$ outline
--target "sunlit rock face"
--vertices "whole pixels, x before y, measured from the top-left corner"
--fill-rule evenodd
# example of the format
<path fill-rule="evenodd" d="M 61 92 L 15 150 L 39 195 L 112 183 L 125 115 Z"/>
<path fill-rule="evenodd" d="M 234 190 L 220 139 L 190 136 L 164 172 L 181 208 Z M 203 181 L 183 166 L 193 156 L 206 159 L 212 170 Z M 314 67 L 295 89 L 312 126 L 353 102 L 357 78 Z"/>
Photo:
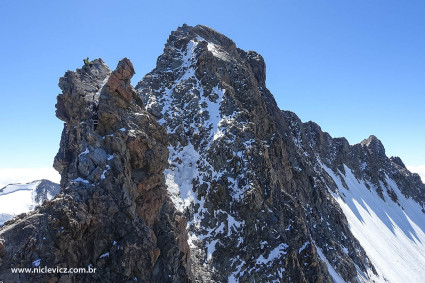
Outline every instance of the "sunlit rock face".
<path fill-rule="evenodd" d="M 174 208 L 167 194 L 163 172 L 166 166 L 168 155 L 168 138 L 165 130 L 145 109 L 143 103 L 129 82 L 135 71 L 129 59 L 122 59 L 114 72 L 99 58 L 75 72 L 68 71 L 58 84 L 63 92 L 58 97 L 56 116 L 65 122 L 59 151 L 53 165 L 61 175 L 62 193 L 33 212 L 9 222 L 0 231 L 1 246 L 0 279 L 9 282 L 131 282 L 139 280 L 152 282 L 187 281 L 188 251 L 185 217 Z M 11 267 L 36 267 L 41 265 L 51 267 L 80 268 L 96 268 L 96 273 L 84 274 L 21 274 L 11 273 Z"/>

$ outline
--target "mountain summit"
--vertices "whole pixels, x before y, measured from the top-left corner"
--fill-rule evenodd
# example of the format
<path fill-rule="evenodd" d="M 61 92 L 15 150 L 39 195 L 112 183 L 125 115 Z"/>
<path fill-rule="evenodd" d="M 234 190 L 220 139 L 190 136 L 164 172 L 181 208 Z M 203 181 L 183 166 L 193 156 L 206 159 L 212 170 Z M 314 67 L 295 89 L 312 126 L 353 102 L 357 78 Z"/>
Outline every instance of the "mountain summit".
<path fill-rule="evenodd" d="M 399 158 L 388 158 L 381 142 L 374 135 L 358 144 L 350 145 L 345 138 L 333 138 L 313 122 L 303 123 L 294 113 L 280 110 L 266 86 L 266 64 L 259 53 L 239 49 L 232 40 L 208 27 L 183 25 L 170 35 L 155 68 L 133 88 L 129 82 L 135 71 L 129 59 L 122 59 L 113 73 L 100 58 L 74 72 L 67 72 L 59 84 L 63 92 L 58 97 L 56 114 L 65 124 L 60 147 L 53 166 L 61 173 L 61 194 L 25 217 L 14 220 L 0 229 L 0 280 L 15 280 L 19 276 L 10 272 L 10 267 L 29 267 L 42 263 L 48 266 L 79 267 L 90 266 L 99 269 L 96 274 L 24 275 L 23 280 L 63 282 L 226 282 L 417 282 L 424 277 L 425 255 L 425 187 L 417 174 L 410 173 Z M 22 229 L 26 236 L 17 237 Z"/>
<path fill-rule="evenodd" d="M 266 68 L 262 56 L 255 52 L 241 50 L 227 37 L 205 26 L 192 27 L 184 25 L 171 34 L 154 70 L 145 76 L 136 88 L 147 108 L 167 130 L 170 140 L 168 166 L 165 173 L 168 190 L 176 207 L 186 215 L 194 276 L 201 281 L 265 281 L 316 282 L 339 280 L 354 282 L 358 279 L 364 281 L 391 279 L 396 282 L 404 273 L 390 277 L 391 270 L 382 258 L 369 258 L 385 251 L 378 249 L 371 253 L 365 249 L 374 243 L 365 239 L 375 233 L 389 233 L 390 241 L 400 243 L 416 229 L 414 224 L 409 224 L 409 216 L 417 219 L 416 225 L 422 224 L 425 188 L 418 176 L 387 157 L 383 145 L 374 135 L 360 144 L 350 145 L 345 138 L 333 138 L 313 122 L 304 123 L 292 112 L 280 110 L 271 94 L 265 86 Z M 373 209 L 379 209 L 379 217 L 370 219 L 377 223 L 389 223 L 385 212 L 391 213 L 397 227 L 411 227 L 395 237 L 391 228 L 378 232 L 361 218 L 352 218 L 352 212 L 357 216 L 365 210 L 373 215 Z M 357 230 L 352 227 L 360 220 L 359 228 L 369 232 L 365 237 L 356 237 Z M 419 266 L 425 262 L 416 252 L 411 261 L 420 260 Z M 362 202 L 362 194 L 371 196 L 370 202 Z M 356 188 L 358 194 L 349 199 L 346 190 L 353 194 Z M 418 243 L 414 240 L 409 242 L 409 247 L 413 247 Z M 421 226 L 417 235 L 422 235 L 425 227 Z M 421 276 L 410 267 L 411 275 Z M 413 209 L 408 216 L 405 205 Z M 352 203 L 348 208 L 341 204 Z"/>

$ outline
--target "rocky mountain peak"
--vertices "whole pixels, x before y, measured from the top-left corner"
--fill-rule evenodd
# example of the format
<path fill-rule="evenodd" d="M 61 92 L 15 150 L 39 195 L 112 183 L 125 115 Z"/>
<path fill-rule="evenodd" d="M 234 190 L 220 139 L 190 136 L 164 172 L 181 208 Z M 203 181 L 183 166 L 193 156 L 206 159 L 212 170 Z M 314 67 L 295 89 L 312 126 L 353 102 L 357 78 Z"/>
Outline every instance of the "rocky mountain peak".
<path fill-rule="evenodd" d="M 133 99 L 135 99 L 135 102 L 138 102 L 139 106 L 143 108 L 143 104 L 138 101 L 133 87 L 130 82 L 131 79 L 135 73 L 133 66 L 130 60 L 124 57 L 118 64 L 116 70 L 113 71 L 108 79 L 105 86 L 106 86 L 105 94 L 109 93 L 114 95 L 114 102 L 119 106 L 125 108 L 129 106 Z"/>
<path fill-rule="evenodd" d="M 72 120 L 77 119 L 80 121 L 91 119 L 97 107 L 99 99 L 99 91 L 105 80 L 111 72 L 108 66 L 104 63 L 102 59 L 97 59 L 90 62 L 90 66 L 84 65 L 81 69 L 77 69 L 75 72 L 71 71 L 66 72 L 64 77 L 61 78 L 59 82 L 59 87 L 63 90 L 63 94 L 57 96 L 56 116 L 64 122 L 75 122 Z"/>
<path fill-rule="evenodd" d="M 372 153 L 379 154 L 377 155 L 385 156 L 385 149 L 382 143 L 376 136 L 372 135 L 367 138 L 360 143 L 363 147 L 364 146 Z"/>
<path fill-rule="evenodd" d="M 402 167 L 403 168 L 407 169 L 405 165 L 401 159 L 401 158 L 397 156 L 392 156 L 394 157 L 390 157 L 390 160 L 396 164 Z"/>
<path fill-rule="evenodd" d="M 189 240 L 194 278 L 201 281 L 232 281 L 265 280 L 264 274 L 270 274 L 267 280 L 280 280 L 285 272 L 292 280 L 300 282 L 317 281 L 331 281 L 326 269 L 320 261 L 315 242 L 323 248 L 323 252 L 333 258 L 343 257 L 344 261 L 337 265 L 348 281 L 356 277 L 355 263 L 363 268 L 368 265 L 366 256 L 355 240 L 343 243 L 354 253 L 351 260 L 335 243 L 350 234 L 347 225 L 332 204 L 325 185 L 320 190 L 306 187 L 314 184 L 305 173 L 298 173 L 306 167 L 296 160 L 298 154 L 296 148 L 292 157 L 294 139 L 300 147 L 304 137 L 287 140 L 290 136 L 284 131 L 299 121 L 295 114 L 287 118 L 295 120 L 289 126 L 286 116 L 277 106 L 272 96 L 265 86 L 265 64 L 261 55 L 251 51 L 246 52 L 238 48 L 225 37 L 211 29 L 200 26 L 192 27 L 184 26 L 172 33 L 162 54 L 158 59 L 156 68 L 144 77 L 136 87 L 146 106 L 147 111 L 153 114 L 167 130 L 170 140 L 168 165 L 165 174 L 169 193 L 175 206 L 186 215 L 188 220 Z M 314 206 L 319 222 L 306 222 L 305 208 Z M 324 223 L 319 223 L 330 209 L 334 218 L 331 234 Z M 313 198 L 312 193 L 321 201 L 305 202 Z M 307 188 L 303 192 L 296 190 L 298 186 Z M 349 144 L 340 142 L 344 148 Z"/>
<path fill-rule="evenodd" d="M 346 281 L 355 282 L 360 270 L 370 278 L 376 275 L 376 270 L 360 244 L 353 235 L 341 207 L 334 204 L 340 191 L 344 191 L 353 186 L 352 178 L 364 183 L 364 191 L 373 191 L 383 201 L 390 201 L 400 205 L 398 191 L 421 200 L 421 186 L 414 177 L 393 167 L 381 142 L 373 136 L 357 145 L 350 145 L 346 138 L 333 138 L 313 122 L 302 123 L 295 113 L 280 110 L 265 84 L 266 70 L 263 58 L 255 52 L 241 50 L 228 38 L 207 27 L 184 25 L 171 34 L 162 55 L 158 59 L 156 68 L 144 77 L 136 87 L 146 106 L 147 111 L 153 114 L 167 130 L 170 141 L 169 161 L 165 173 L 168 190 L 175 206 L 187 216 L 189 243 L 195 279 L 203 281 L 226 281 L 265 280 L 260 274 L 272 274 L 266 280 L 279 280 L 282 271 L 294 281 L 331 281 L 320 260 L 328 261 L 328 270 L 334 270 Z M 302 258 L 293 251 L 304 251 Z M 266 224 L 258 226 L 257 221 Z M 310 274 L 319 275 L 313 279 Z"/>
<path fill-rule="evenodd" d="M 247 58 L 250 65 L 259 84 L 260 85 L 264 86 L 266 81 L 266 65 L 264 60 L 262 56 L 256 52 L 254 51 L 249 51 L 245 54 L 247 54 Z"/>
<path fill-rule="evenodd" d="M 236 47 L 235 43 L 230 39 L 226 36 L 211 28 L 203 25 L 190 26 L 185 24 L 180 27 L 175 31 L 171 32 L 169 39 L 168 37 L 167 45 L 173 45 L 179 47 L 180 45 L 178 44 L 182 39 L 187 38 L 193 39 L 199 36 L 200 37 L 207 42 L 208 42 L 222 46 L 224 48 L 231 49 Z"/>

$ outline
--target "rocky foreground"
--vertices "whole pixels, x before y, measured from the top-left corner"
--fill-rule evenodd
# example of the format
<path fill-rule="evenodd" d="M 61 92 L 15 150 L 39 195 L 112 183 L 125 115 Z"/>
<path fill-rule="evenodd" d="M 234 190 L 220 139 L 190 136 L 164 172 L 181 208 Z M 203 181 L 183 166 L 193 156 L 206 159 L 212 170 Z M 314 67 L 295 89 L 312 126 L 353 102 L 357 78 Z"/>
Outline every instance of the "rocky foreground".
<path fill-rule="evenodd" d="M 183 215 L 176 210 L 168 197 L 163 172 L 167 164 L 168 152 L 167 148 L 168 140 L 166 132 L 145 109 L 141 100 L 129 82 L 135 71 L 128 58 L 120 61 L 115 71 L 111 71 L 100 58 L 74 72 L 68 71 L 58 84 L 63 92 L 58 97 L 56 116 L 65 122 L 59 151 L 54 162 L 54 167 L 60 172 L 62 192 L 54 199 L 21 219 L 15 219 L 0 229 L 0 281 L 12 282 L 133 282 L 139 279 L 145 282 L 185 281 L 189 276 L 187 235 L 185 231 L 186 221 Z M 98 269 L 92 274 L 12 274 L 10 267 L 34 267 L 38 266 L 76 268 L 89 266 Z"/>

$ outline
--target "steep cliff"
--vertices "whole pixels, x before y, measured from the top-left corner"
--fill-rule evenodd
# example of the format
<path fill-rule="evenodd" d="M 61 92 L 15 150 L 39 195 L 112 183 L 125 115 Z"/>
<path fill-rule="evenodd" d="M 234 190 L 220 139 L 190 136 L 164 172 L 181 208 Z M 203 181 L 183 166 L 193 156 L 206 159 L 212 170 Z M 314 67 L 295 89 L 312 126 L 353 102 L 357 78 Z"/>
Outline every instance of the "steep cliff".
<path fill-rule="evenodd" d="M 203 281 L 210 280 L 219 282 L 228 281 L 281 280 L 285 282 L 331 282 L 330 277 L 317 252 L 316 245 L 334 247 L 336 254 L 342 259 L 337 265 L 346 280 L 354 281 L 357 274 L 355 264 L 364 270 L 370 266 L 362 248 L 351 234 L 342 212 L 333 200 L 325 186 L 320 186 L 314 189 L 311 185 L 313 176 L 299 174 L 298 167 L 294 166 L 282 127 L 272 111 L 281 111 L 268 105 L 273 98 L 265 87 L 265 64 L 260 54 L 239 50 L 230 39 L 209 28 L 202 26 L 191 27 L 184 26 L 170 35 L 163 53 L 158 59 L 157 67 L 135 87 L 150 111 L 167 128 L 170 139 L 170 152 L 168 168 L 165 173 L 168 189 L 176 206 L 184 213 L 189 221 L 189 241 L 195 278 Z M 320 210 L 319 219 L 324 214 L 333 227 L 332 233 L 325 223 L 319 223 L 314 230 L 309 223 L 304 209 L 312 200 Z M 340 249 L 342 243 L 353 253 L 351 258 Z"/>
<path fill-rule="evenodd" d="M 61 173 L 61 194 L 35 211 L 2 227 L 0 231 L 0 240 L 3 251 L 0 260 L 0 280 L 12 282 L 133 282 L 140 279 L 144 282 L 184 282 L 188 276 L 188 249 L 185 230 L 186 222 L 182 214 L 175 210 L 170 200 L 167 196 L 163 172 L 168 156 L 166 131 L 145 110 L 142 102 L 130 84 L 134 71 L 132 64 L 128 59 L 121 60 L 113 73 L 100 58 L 74 72 L 68 71 L 58 84 L 63 92 L 58 97 L 56 116 L 65 122 L 59 150 L 53 165 Z M 96 268 L 96 272 L 88 274 L 13 274 L 11 267 L 34 267 L 38 266 L 73 268 Z"/>

